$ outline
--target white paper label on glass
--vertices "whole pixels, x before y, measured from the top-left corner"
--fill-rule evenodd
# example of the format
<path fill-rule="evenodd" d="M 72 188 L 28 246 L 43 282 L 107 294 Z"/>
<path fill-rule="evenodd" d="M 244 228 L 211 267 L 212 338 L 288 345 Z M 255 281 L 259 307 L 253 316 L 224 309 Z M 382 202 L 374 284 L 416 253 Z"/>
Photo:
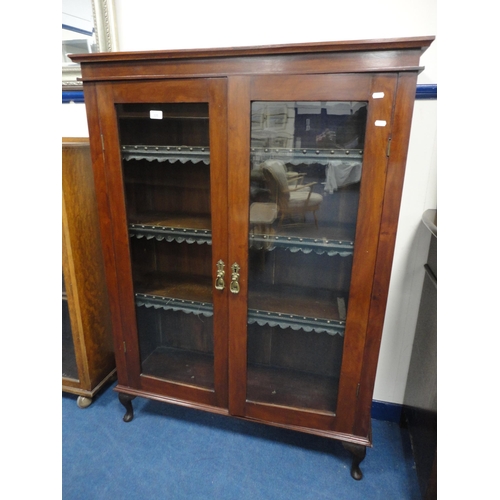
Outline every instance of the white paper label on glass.
<path fill-rule="evenodd" d="M 385 127 L 387 123 L 385 120 L 376 120 L 375 122 L 375 126 L 381 127 Z"/>
<path fill-rule="evenodd" d="M 159 110 L 150 110 L 150 119 L 163 119 L 163 111 Z"/>

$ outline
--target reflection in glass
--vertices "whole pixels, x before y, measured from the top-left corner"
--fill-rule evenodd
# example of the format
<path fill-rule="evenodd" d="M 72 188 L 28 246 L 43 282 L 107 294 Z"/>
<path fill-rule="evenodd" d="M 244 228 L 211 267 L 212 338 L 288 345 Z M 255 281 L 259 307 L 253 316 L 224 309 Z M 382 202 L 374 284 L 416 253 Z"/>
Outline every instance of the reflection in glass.
<path fill-rule="evenodd" d="M 62 61 L 63 65 L 73 65 L 67 54 L 98 52 L 96 42 L 91 0 L 63 0 L 62 5 Z"/>
<path fill-rule="evenodd" d="M 130 250 L 135 293 L 142 373 L 174 382 L 209 388 L 213 388 L 213 328 L 210 190 L 210 159 L 207 103 L 195 104 L 117 104 L 123 172 L 130 242 Z"/>
<path fill-rule="evenodd" d="M 361 177 L 367 106 L 365 102 L 332 102 L 253 102 L 251 110 L 251 151 L 249 260 L 248 373 L 247 400 L 335 413 L 342 357 L 343 337 L 348 306 L 350 281 Z"/>

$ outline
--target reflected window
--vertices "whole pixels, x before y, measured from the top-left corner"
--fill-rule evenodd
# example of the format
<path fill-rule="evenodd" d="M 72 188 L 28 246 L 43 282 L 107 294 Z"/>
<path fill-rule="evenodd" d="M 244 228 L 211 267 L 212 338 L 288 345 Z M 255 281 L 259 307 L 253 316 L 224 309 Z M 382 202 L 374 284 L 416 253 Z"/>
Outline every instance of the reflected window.
<path fill-rule="evenodd" d="M 95 33 L 91 0 L 63 0 L 62 5 L 62 61 L 63 65 L 73 64 L 67 54 L 97 52 Z"/>

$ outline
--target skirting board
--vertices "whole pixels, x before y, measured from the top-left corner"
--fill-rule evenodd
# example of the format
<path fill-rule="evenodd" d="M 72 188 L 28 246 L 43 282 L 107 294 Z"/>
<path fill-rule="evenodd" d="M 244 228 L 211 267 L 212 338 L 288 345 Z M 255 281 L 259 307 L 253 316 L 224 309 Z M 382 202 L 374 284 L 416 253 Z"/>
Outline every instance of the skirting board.
<path fill-rule="evenodd" d="M 373 419 L 394 422 L 399 423 L 401 418 L 402 410 L 402 404 L 398 404 L 380 401 L 373 400 L 371 408 L 371 416 Z"/>

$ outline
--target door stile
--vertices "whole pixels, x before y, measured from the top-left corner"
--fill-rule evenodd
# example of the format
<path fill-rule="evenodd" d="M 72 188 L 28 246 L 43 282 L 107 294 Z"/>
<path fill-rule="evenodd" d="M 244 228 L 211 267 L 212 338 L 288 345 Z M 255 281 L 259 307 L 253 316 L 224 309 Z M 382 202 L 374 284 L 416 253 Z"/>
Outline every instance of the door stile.
<path fill-rule="evenodd" d="M 114 225 L 109 196 L 109 177 L 107 173 L 109 158 L 106 154 L 103 138 L 103 125 L 113 126 L 112 119 L 102 111 L 102 105 L 105 107 L 106 97 L 111 97 L 111 87 L 101 84 L 97 85 L 93 84 L 84 86 L 85 98 L 87 109 L 95 109 L 94 113 L 87 113 L 89 132 L 89 138 L 96 191 L 96 198 L 99 209 L 99 221 L 106 279 L 109 296 L 109 302 L 111 313 L 115 356 L 118 376 L 121 383 L 125 385 L 130 385 L 127 362 L 123 347 L 123 332 L 121 304 L 120 300 L 114 237 Z"/>
<path fill-rule="evenodd" d="M 355 249 L 351 282 L 350 305 L 347 317 L 344 349 L 347 354 L 343 359 L 339 392 L 339 406 L 337 416 L 336 430 L 347 433 L 352 433 L 355 419 L 357 400 L 361 386 L 361 375 L 372 292 L 384 195 L 388 159 L 387 154 L 393 119 L 393 107 L 397 83 L 397 75 L 378 75 L 373 78 L 369 101 L 364 157 L 374 159 L 363 171 L 356 237 L 356 241 L 363 241 L 363 246 L 355 244 Z"/>
<path fill-rule="evenodd" d="M 245 406 L 247 375 L 246 369 L 247 353 L 247 331 L 248 235 L 248 211 L 249 197 L 248 188 L 250 167 L 248 153 L 250 146 L 250 101 L 249 96 L 250 78 L 242 76 L 236 76 L 228 78 L 228 144 L 230 145 L 228 153 L 228 199 L 231 210 L 229 217 L 229 244 L 228 279 L 230 279 L 231 267 L 235 263 L 240 266 L 239 275 L 240 292 L 236 294 L 229 292 L 229 412 L 233 415 L 243 416 L 245 412 Z"/>
<path fill-rule="evenodd" d="M 211 198 L 212 224 L 212 280 L 215 286 L 217 264 L 221 259 L 225 264 L 226 271 L 225 282 L 227 286 L 222 290 L 213 289 L 214 325 L 214 351 L 216 355 L 214 363 L 215 391 L 217 406 L 227 408 L 228 404 L 228 297 L 229 293 L 227 276 L 229 272 L 228 253 L 228 211 L 227 178 L 228 174 L 227 161 L 227 81 L 223 79 L 214 79 L 209 81 L 210 137 L 211 162 L 210 181 L 212 189 Z"/>
<path fill-rule="evenodd" d="M 384 203 L 380 228 L 379 242 L 372 295 L 372 304 L 369 316 L 363 360 L 363 369 L 360 380 L 360 390 L 357 405 L 357 415 L 369 415 L 371 406 L 386 305 L 388 294 L 400 207 L 409 142 L 407 138 L 410 134 L 413 106 L 410 102 L 414 100 L 417 77 L 415 73 L 403 73 L 399 75 L 394 102 L 394 125 L 391 132 L 391 146 L 388 161 Z M 368 433 L 370 424 L 369 419 L 360 419 L 356 421 L 353 432 L 360 436 Z"/>
<path fill-rule="evenodd" d="M 114 106 L 115 100 L 113 84 L 102 84 L 97 87 L 97 94 L 101 131 L 101 138 L 104 160 L 104 174 L 106 182 L 107 201 L 109 205 L 111 224 L 109 228 L 114 246 L 114 259 L 116 278 L 116 293 L 110 294 L 118 297 L 120 311 L 121 327 L 116 355 L 122 357 L 127 367 L 129 385 L 136 386 L 139 382 L 139 371 L 129 369 L 135 364 L 131 361 L 139 357 L 139 349 L 136 332 L 136 321 L 132 274 L 130 263 L 129 241 L 121 165 L 121 156 L 119 146 L 118 130 Z"/>

